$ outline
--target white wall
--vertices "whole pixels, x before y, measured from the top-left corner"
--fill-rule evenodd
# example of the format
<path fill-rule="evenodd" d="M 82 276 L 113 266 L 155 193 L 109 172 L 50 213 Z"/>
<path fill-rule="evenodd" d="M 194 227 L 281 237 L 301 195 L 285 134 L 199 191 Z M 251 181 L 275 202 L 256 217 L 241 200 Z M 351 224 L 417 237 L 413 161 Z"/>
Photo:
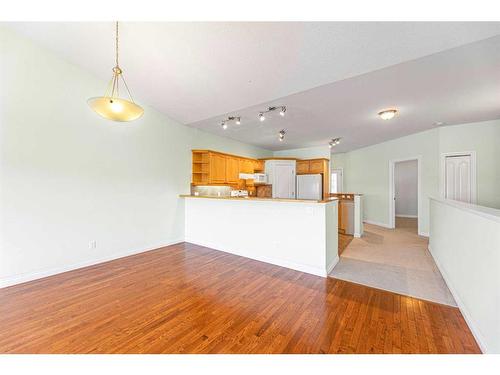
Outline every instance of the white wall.
<path fill-rule="evenodd" d="M 430 200 L 431 219 L 429 249 L 459 307 L 483 352 L 500 354 L 500 214 L 500 210 L 488 209 L 453 201 Z"/>
<path fill-rule="evenodd" d="M 418 165 L 417 160 L 409 160 L 395 163 L 394 173 L 395 189 L 395 210 L 396 216 L 409 217 L 416 217 L 418 213 Z"/>
<path fill-rule="evenodd" d="M 255 201 L 197 198 L 186 198 L 185 209 L 186 241 L 219 250 L 312 274 L 325 277 L 338 261 L 338 202 L 317 203 L 286 201 Z"/>
<path fill-rule="evenodd" d="M 147 106 L 143 118 L 131 123 L 116 123 L 101 118 L 90 110 L 86 103 L 87 98 L 102 93 L 107 83 L 97 79 L 11 31 L 0 27 L 0 286 L 14 283 L 84 265 L 184 240 L 184 201 L 177 196 L 190 190 L 191 148 L 209 148 L 254 157 L 270 156 L 271 152 L 183 126 Z M 97 248 L 89 249 L 90 240 L 96 240 Z"/>

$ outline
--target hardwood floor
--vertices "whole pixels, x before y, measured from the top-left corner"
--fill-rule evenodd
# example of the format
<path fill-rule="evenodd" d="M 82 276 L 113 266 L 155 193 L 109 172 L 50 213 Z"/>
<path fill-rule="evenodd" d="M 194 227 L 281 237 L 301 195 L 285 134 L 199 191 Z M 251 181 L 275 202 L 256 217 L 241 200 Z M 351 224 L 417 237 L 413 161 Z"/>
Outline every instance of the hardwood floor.
<path fill-rule="evenodd" d="M 330 278 L 326 279 L 189 244 L 183 243 L 0 290 L 0 352 L 5 353 L 479 353 L 479 349 L 458 309 Z"/>

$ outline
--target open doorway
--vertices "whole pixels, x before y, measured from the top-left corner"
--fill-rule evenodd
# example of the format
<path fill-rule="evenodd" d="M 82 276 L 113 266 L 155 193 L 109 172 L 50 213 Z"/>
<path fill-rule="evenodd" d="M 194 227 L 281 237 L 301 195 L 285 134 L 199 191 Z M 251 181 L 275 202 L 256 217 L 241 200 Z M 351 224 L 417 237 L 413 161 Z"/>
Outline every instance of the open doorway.
<path fill-rule="evenodd" d="M 399 161 L 395 163 L 394 171 L 395 213 L 395 227 L 407 231 L 418 233 L 418 176 L 418 165 L 417 160 Z"/>
<path fill-rule="evenodd" d="M 389 197 L 390 201 L 389 208 L 389 227 L 396 228 L 421 235 L 427 235 L 421 232 L 419 216 L 421 200 L 420 178 L 421 158 L 418 156 L 405 159 L 391 160 L 389 164 L 389 175 L 390 179 L 389 184 L 390 192 Z"/>

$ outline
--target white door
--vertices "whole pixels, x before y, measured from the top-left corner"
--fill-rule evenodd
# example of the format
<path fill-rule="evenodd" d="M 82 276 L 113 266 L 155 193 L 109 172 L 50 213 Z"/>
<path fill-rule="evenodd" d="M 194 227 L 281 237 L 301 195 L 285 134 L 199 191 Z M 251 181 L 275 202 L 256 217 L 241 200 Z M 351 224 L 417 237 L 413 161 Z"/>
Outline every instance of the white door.
<path fill-rule="evenodd" d="M 276 163 L 274 167 L 273 189 L 273 198 L 295 198 L 295 169 L 293 165 L 280 164 Z"/>
<path fill-rule="evenodd" d="M 471 155 L 459 155 L 455 156 L 446 156 L 445 163 L 445 198 L 469 203 L 472 203 L 472 193 L 471 195 L 472 185 L 471 160 Z"/>
<path fill-rule="evenodd" d="M 331 171 L 331 175 L 330 180 L 331 178 L 330 188 L 330 192 L 333 193 L 339 193 L 343 192 L 343 170 L 341 169 L 332 169 Z"/>

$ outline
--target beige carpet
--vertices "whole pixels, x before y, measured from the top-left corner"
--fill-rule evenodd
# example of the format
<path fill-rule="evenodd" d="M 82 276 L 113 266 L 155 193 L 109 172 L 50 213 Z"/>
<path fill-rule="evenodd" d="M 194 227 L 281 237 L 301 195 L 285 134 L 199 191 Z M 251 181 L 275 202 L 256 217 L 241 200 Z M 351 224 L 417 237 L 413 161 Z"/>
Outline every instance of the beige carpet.
<path fill-rule="evenodd" d="M 416 219 L 410 219 L 396 218 L 396 229 L 387 229 L 373 225 L 365 224 L 363 237 L 353 239 L 341 254 L 339 263 L 335 267 L 330 274 L 332 277 L 398 293 L 443 304 L 457 306 L 427 248 L 428 238 L 417 236 Z"/>

